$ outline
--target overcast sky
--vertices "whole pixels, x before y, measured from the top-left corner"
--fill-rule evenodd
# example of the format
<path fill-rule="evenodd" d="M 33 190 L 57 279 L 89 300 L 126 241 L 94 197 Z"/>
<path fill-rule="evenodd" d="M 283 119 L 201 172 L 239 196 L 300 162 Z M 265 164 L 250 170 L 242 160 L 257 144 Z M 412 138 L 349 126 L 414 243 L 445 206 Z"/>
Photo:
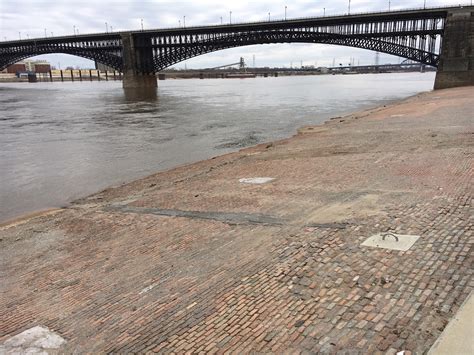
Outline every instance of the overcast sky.
<path fill-rule="evenodd" d="M 154 28 L 173 27 L 183 24 L 185 15 L 186 26 L 216 24 L 229 22 L 229 12 L 232 11 L 232 22 L 267 20 L 270 12 L 270 19 L 283 19 L 286 5 L 288 18 L 314 16 L 322 16 L 325 8 L 326 15 L 348 13 L 348 0 L 322 0 L 318 1 L 304 0 L 282 1 L 278 0 L 238 1 L 198 0 L 186 1 L 146 0 L 82 0 L 78 1 L 64 0 L 0 0 L 0 41 L 22 38 L 44 37 L 46 28 L 47 36 L 72 34 L 74 26 L 81 34 L 88 33 L 105 32 L 107 23 L 109 30 L 118 31 L 140 29 L 141 18 L 146 29 Z M 316 44 L 276 44 L 272 45 L 258 45 L 229 49 L 200 56 L 174 66 L 182 69 L 185 65 L 189 68 L 210 67 L 237 62 L 240 57 L 244 57 L 248 65 L 253 65 L 253 55 L 257 66 L 296 66 L 305 65 L 330 66 L 334 62 L 347 64 L 353 57 L 355 64 L 374 64 L 375 54 L 369 51 L 347 47 Z M 63 68 L 67 66 L 92 67 L 93 63 L 85 59 L 66 55 L 55 54 L 37 57 L 48 60 L 54 65 Z M 388 10 L 389 0 L 351 0 L 351 13 Z M 425 0 L 390 0 L 391 8 L 396 9 L 423 7 Z M 471 0 L 426 0 L 426 6 L 457 5 Z M 381 54 L 380 63 L 392 62 L 397 63 L 399 58 Z"/>

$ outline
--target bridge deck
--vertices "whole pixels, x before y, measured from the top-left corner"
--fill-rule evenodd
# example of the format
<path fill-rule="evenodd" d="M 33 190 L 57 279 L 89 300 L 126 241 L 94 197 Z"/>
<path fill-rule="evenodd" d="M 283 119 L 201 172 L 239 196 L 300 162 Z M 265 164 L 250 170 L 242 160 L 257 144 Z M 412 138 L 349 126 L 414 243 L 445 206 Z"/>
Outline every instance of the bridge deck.
<path fill-rule="evenodd" d="M 6 41 L 0 41 L 0 46 L 19 42 L 26 43 L 34 41 L 38 42 L 55 40 L 62 41 L 73 38 L 80 40 L 97 40 L 119 38 L 122 33 L 155 34 L 196 33 L 214 31 L 221 32 L 227 30 L 231 32 L 237 30 L 243 30 L 249 27 L 262 29 L 273 28 L 280 26 L 285 27 L 289 25 L 320 24 L 344 23 L 357 21 L 364 22 L 371 20 L 381 21 L 395 19 L 400 19 L 424 16 L 429 17 L 445 16 L 447 11 L 459 8 L 461 6 L 445 7 L 421 8 L 404 10 L 361 13 L 313 17 L 301 18 L 289 18 L 286 20 L 280 20 L 249 22 L 242 22 L 230 24 L 205 25 L 181 27 L 163 28 L 141 30 L 119 31 L 111 33 L 96 33 L 60 36 L 43 38 L 42 37 L 29 39 Z M 470 7 L 464 5 L 461 7 Z"/>

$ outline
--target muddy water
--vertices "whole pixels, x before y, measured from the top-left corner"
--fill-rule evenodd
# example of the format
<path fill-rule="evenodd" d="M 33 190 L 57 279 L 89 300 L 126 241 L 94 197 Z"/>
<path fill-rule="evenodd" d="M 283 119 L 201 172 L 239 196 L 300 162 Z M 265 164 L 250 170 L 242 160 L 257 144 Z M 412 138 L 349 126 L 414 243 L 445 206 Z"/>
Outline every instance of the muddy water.
<path fill-rule="evenodd" d="M 405 73 L 397 74 L 290 77 L 223 80 L 174 80 L 160 81 L 156 100 L 130 100 L 125 97 L 120 82 L 28 83 L 0 84 L 0 222 L 39 209 L 62 206 L 73 200 L 112 185 L 118 184 L 178 165 L 204 159 L 251 145 L 292 135 L 298 127 L 309 124 L 318 124 L 331 117 L 400 99 L 433 88 L 434 73 Z"/>

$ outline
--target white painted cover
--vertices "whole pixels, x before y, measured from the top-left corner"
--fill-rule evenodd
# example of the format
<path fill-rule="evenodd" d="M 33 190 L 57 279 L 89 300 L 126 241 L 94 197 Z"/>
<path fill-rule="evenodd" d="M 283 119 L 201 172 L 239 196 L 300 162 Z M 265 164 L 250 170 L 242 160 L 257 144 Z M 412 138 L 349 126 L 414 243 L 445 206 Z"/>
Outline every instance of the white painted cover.
<path fill-rule="evenodd" d="M 251 178 L 243 178 L 239 179 L 240 184 L 241 183 L 254 184 L 262 184 L 267 183 L 271 181 L 275 180 L 275 178 L 267 177 L 255 177 Z"/>
<path fill-rule="evenodd" d="M 384 240 L 383 235 L 387 233 L 379 233 L 372 236 L 368 238 L 361 244 L 362 246 L 375 247 L 393 250 L 405 251 L 411 248 L 416 241 L 418 240 L 419 236 L 413 235 L 401 235 L 403 234 L 388 233 Z"/>

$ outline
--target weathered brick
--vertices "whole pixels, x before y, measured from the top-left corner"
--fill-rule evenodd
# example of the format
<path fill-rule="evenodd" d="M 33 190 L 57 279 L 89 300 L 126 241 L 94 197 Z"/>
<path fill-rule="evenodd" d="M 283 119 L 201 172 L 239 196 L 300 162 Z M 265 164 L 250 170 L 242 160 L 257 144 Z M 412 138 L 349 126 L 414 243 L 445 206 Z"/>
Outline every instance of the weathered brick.
<path fill-rule="evenodd" d="M 66 338 L 65 353 L 140 353 L 144 352 L 181 353 L 333 352 L 356 349 L 363 353 L 393 353 L 395 348 L 415 353 L 425 353 L 473 288 L 472 273 L 472 165 L 466 152 L 471 148 L 468 113 L 474 111 L 471 88 L 460 90 L 439 92 L 435 101 L 427 94 L 341 122 L 331 122 L 275 144 L 269 149 L 262 145 L 165 172 L 91 196 L 56 214 L 41 216 L 14 225 L 0 227 L 3 295 L 1 302 L 0 342 L 36 324 L 49 327 Z M 386 230 L 422 236 L 406 253 L 360 246 L 366 237 Z M 158 216 L 153 209 L 211 213 L 207 218 Z M 273 183 L 256 186 L 239 184 L 239 176 L 275 176 Z M 224 220 L 231 214 L 236 218 L 252 215 L 251 221 Z M 265 223 L 254 223 L 264 215 L 271 216 Z M 133 211 L 105 206 L 125 205 Z"/>

